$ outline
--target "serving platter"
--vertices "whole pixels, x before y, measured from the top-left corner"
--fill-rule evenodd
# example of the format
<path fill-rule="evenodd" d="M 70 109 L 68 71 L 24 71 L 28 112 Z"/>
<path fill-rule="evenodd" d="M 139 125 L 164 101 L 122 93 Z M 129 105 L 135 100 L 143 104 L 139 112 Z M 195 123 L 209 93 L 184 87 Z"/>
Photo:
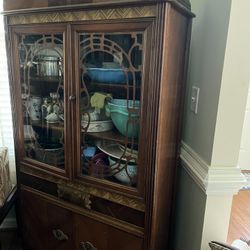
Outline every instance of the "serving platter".
<path fill-rule="evenodd" d="M 124 146 L 118 143 L 114 143 L 112 144 L 102 145 L 98 145 L 98 147 L 101 151 L 110 156 L 114 158 L 119 159 L 126 161 L 128 160 L 131 161 L 136 161 L 138 157 L 138 151 L 133 149 L 127 148 Z"/>

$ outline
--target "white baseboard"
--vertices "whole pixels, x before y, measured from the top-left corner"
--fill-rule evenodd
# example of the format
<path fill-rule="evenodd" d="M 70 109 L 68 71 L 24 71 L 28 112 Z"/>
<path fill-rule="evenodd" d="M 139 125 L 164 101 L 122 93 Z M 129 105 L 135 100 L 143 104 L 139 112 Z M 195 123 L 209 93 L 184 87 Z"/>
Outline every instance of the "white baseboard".
<path fill-rule="evenodd" d="M 208 195 L 232 195 L 237 194 L 240 189 L 247 183 L 246 178 L 243 176 L 239 167 L 225 166 L 222 167 L 210 165 L 203 160 L 193 149 L 184 142 L 182 142 L 181 151 L 180 157 L 182 161 L 182 165 L 189 174 L 203 191 Z"/>

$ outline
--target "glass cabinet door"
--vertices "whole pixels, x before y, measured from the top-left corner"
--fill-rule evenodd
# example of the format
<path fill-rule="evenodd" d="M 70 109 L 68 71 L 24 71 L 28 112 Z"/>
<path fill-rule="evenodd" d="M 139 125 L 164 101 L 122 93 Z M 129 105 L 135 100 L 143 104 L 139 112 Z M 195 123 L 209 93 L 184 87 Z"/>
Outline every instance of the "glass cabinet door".
<path fill-rule="evenodd" d="M 94 32 L 77 32 L 78 43 L 77 56 L 79 63 L 79 90 L 79 99 L 78 108 L 81 132 L 79 146 L 79 150 L 80 158 L 78 174 L 86 179 L 94 181 L 99 181 L 126 187 L 138 188 L 139 175 L 141 166 L 139 163 L 139 155 L 140 150 L 139 139 L 141 127 L 141 93 L 143 77 L 144 46 L 145 40 L 143 31 L 118 32 L 114 31 L 110 32 Z"/>
<path fill-rule="evenodd" d="M 47 167 L 51 167 L 63 171 L 65 167 L 65 155 L 64 150 L 65 146 L 64 133 L 64 62 L 64 34 L 62 32 L 47 34 L 17 34 L 18 52 L 18 57 L 20 69 L 19 71 L 22 105 L 23 136 L 24 144 L 25 158 L 29 160 L 35 160 L 40 166 Z"/>

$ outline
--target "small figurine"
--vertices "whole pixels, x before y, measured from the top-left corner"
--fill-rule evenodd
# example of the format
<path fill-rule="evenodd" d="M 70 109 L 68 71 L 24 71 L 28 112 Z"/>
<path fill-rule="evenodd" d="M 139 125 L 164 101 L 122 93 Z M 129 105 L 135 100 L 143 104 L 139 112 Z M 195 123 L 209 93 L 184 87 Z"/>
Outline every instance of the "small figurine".
<path fill-rule="evenodd" d="M 46 118 L 48 114 L 49 109 L 48 111 L 48 109 L 50 105 L 50 99 L 49 97 L 45 97 L 44 99 L 43 97 L 43 103 L 41 108 L 42 112 L 42 118 L 45 119 L 46 119 Z"/>
<path fill-rule="evenodd" d="M 61 96 L 57 93 L 50 93 L 51 101 L 51 102 L 47 107 L 47 115 L 45 119 L 46 119 L 48 123 L 55 123 L 59 122 L 60 118 L 60 116 L 63 112 L 63 106 L 59 99 L 60 97 Z"/>

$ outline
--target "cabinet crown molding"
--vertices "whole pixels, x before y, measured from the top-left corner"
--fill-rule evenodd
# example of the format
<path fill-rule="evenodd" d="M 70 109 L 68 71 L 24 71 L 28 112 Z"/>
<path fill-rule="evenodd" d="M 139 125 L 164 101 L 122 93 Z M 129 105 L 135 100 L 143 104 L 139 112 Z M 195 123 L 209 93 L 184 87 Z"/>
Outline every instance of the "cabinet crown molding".
<path fill-rule="evenodd" d="M 180 156 L 182 165 L 184 168 L 198 185 L 207 195 L 233 195 L 238 193 L 238 192 L 247 182 L 239 167 L 237 166 L 234 167 L 230 166 L 216 166 L 210 165 L 202 159 L 202 157 L 197 153 L 188 145 L 182 141 L 181 146 L 181 151 Z"/>
<path fill-rule="evenodd" d="M 61 10 L 65 9 L 84 8 L 103 6 L 110 7 L 118 5 L 122 5 L 126 6 L 131 5 L 137 5 L 154 4 L 168 2 L 179 6 L 189 11 L 191 10 L 191 5 L 190 0 L 105 0 L 107 1 L 99 0 L 92 1 L 86 0 L 63 0 L 59 1 L 45 0 L 47 1 L 41 0 L 18 0 L 20 1 L 12 0 L 4 0 L 3 5 L 4 13 L 8 14 L 14 12 L 19 11 L 23 11 L 27 12 L 32 11 L 39 12 L 45 10 L 60 8 Z"/>
<path fill-rule="evenodd" d="M 28 24 L 51 23 L 71 22 L 78 21 L 90 21 L 105 20 L 128 19 L 136 18 L 155 17 L 156 15 L 156 6 L 143 6 L 141 7 L 136 7 L 130 8 L 130 7 L 106 9 L 86 10 L 77 11 L 71 12 L 60 12 L 58 11 L 46 13 L 39 13 L 27 15 L 23 14 L 17 15 L 13 15 L 9 17 L 9 24 L 12 25 Z"/>

